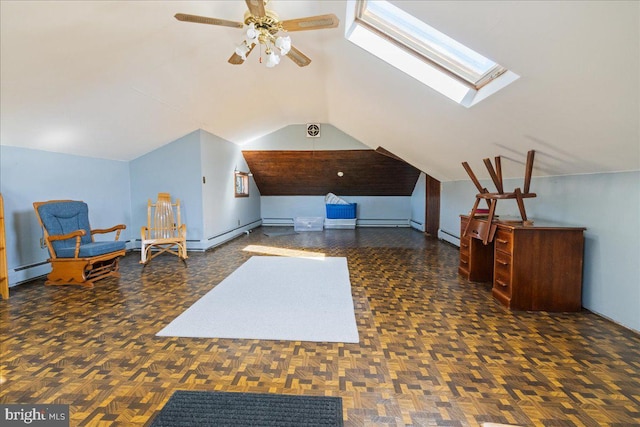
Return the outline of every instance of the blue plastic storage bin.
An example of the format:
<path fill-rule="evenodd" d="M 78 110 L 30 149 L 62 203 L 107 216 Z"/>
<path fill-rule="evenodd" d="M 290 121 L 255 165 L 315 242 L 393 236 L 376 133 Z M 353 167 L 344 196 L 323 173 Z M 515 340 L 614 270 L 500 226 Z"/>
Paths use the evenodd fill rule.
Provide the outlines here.
<path fill-rule="evenodd" d="M 356 209 L 357 203 L 353 203 L 349 204 L 326 204 L 326 217 L 329 219 L 351 219 L 356 218 Z"/>

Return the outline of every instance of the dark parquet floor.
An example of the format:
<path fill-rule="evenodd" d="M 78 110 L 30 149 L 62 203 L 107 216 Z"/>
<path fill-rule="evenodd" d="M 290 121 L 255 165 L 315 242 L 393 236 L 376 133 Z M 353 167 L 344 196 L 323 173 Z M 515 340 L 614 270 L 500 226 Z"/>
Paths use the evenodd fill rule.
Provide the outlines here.
<path fill-rule="evenodd" d="M 148 424 L 175 390 L 208 390 L 342 396 L 345 426 L 479 426 L 486 422 L 532 426 L 640 426 L 640 335 L 585 310 L 579 313 L 509 312 L 492 299 L 489 286 L 467 281 L 457 275 L 458 248 L 409 229 L 380 229 L 332 230 L 267 237 L 261 228 L 205 253 L 190 252 L 187 269 L 174 257 L 162 255 L 143 270 L 137 252 L 130 252 L 121 262 L 122 278 L 102 280 L 93 290 L 73 286 L 47 287 L 39 280 L 12 288 L 10 300 L 0 302 L 1 373 L 0 403 L 69 403 L 71 426 L 140 426 Z M 252 256 L 293 253 L 307 251 L 348 258 L 360 344 L 156 337 L 156 333 Z"/>

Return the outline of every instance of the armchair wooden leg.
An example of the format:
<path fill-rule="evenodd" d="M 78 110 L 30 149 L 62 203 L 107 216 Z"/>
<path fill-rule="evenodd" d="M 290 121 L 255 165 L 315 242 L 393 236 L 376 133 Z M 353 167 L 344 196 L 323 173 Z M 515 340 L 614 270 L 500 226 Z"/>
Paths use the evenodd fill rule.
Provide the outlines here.
<path fill-rule="evenodd" d="M 71 260 L 63 262 L 52 262 L 52 271 L 47 276 L 47 280 L 45 281 L 45 285 L 81 285 L 85 287 L 92 288 L 94 283 L 86 278 L 86 271 L 90 264 L 85 260 Z"/>

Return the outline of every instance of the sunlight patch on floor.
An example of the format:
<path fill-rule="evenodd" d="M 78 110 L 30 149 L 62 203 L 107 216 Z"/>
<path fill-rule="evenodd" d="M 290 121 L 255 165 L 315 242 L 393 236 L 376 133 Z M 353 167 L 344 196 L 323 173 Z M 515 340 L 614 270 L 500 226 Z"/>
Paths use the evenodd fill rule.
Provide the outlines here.
<path fill-rule="evenodd" d="M 316 252 L 301 250 L 296 250 L 284 248 L 270 246 L 254 245 L 247 245 L 243 250 L 243 251 L 260 253 L 264 254 L 289 257 L 306 258 L 321 260 L 325 258 L 325 254 L 321 252 Z"/>

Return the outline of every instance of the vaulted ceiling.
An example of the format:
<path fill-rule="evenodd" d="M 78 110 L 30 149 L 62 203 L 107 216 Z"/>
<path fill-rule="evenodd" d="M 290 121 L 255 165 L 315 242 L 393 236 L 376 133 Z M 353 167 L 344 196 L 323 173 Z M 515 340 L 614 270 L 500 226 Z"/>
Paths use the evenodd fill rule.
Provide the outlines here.
<path fill-rule="evenodd" d="M 240 145 L 293 123 L 329 123 L 372 148 L 381 146 L 439 180 L 467 179 L 460 162 L 468 161 L 479 171 L 482 158 L 502 155 L 504 177 L 522 176 L 527 150 L 536 149 L 535 176 L 640 170 L 640 3 L 607 1 L 397 1 L 393 3 L 522 76 L 500 92 L 468 109 L 450 101 L 344 39 L 346 1 L 272 1 L 269 6 L 285 19 L 329 13 L 337 14 L 341 22 L 336 29 L 291 33 L 294 45 L 312 59 L 312 64 L 301 69 L 285 58 L 276 68 L 266 69 L 254 54 L 240 67 L 226 63 L 242 36 L 239 29 L 179 22 L 172 17 L 179 12 L 241 21 L 246 8 L 244 1 L 80 1 L 0 1 L 0 140 L 1 144 L 128 161 L 200 128 Z"/>

